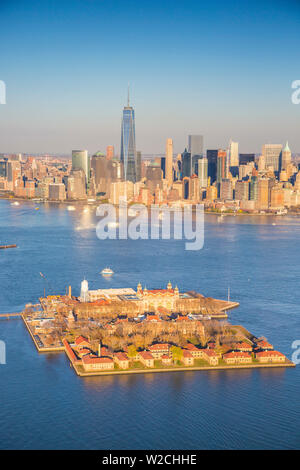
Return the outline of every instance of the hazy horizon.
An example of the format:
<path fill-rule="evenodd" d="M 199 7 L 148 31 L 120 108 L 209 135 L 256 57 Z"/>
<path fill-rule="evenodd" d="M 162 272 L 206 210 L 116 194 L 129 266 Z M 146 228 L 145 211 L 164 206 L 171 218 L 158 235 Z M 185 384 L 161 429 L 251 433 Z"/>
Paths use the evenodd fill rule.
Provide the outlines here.
<path fill-rule="evenodd" d="M 174 153 L 182 152 L 187 145 L 187 134 L 203 134 L 205 149 L 225 148 L 230 138 L 239 142 L 241 153 L 260 153 L 263 143 L 289 143 L 292 153 L 300 152 L 300 138 L 299 127 L 300 107 L 291 103 L 292 82 L 300 78 L 299 62 L 300 38 L 300 5 L 295 0 L 254 2 L 246 1 L 241 5 L 232 0 L 225 3 L 215 0 L 206 5 L 195 1 L 183 3 L 176 0 L 170 4 L 166 1 L 127 1 L 101 2 L 76 0 L 71 3 L 64 0 L 58 2 L 29 0 L 28 2 L 1 2 L 0 9 L 1 40 L 0 45 L 1 62 L 0 79 L 6 83 L 7 90 L 6 105 L 0 105 L 0 153 L 46 153 L 69 156 L 73 148 L 87 149 L 90 154 L 100 151 L 105 152 L 106 145 L 114 145 L 118 154 L 120 149 L 121 116 L 127 97 L 127 83 L 131 86 L 131 103 L 136 113 L 136 146 L 144 154 L 164 154 L 166 138 L 171 137 L 174 143 Z"/>

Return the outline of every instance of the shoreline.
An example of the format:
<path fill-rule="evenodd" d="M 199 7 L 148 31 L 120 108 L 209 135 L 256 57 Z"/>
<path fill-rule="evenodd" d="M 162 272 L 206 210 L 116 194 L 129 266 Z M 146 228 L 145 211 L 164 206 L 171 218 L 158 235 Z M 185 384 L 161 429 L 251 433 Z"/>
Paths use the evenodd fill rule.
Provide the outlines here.
<path fill-rule="evenodd" d="M 64 200 L 60 201 L 48 200 L 41 200 L 29 199 L 16 197 L 2 196 L 0 193 L 0 201 L 3 200 L 17 202 L 27 202 L 39 204 L 44 204 L 46 203 L 56 205 L 61 204 L 65 205 L 86 206 L 97 206 L 108 203 L 107 201 L 103 202 L 99 201 L 88 201 L 88 199 L 82 200 Z M 270 217 L 285 217 L 289 216 L 296 217 L 300 217 L 300 212 L 294 212 L 292 211 L 285 214 L 279 214 L 267 212 L 265 213 L 251 213 L 241 212 L 243 213 L 236 212 L 216 211 L 204 210 L 205 215 L 211 215 L 227 217 L 248 216 L 252 217 L 257 216 L 261 217 L 265 216 Z M 192 207 L 192 212 L 194 212 L 196 208 Z M 150 206 L 145 206 L 149 210 L 150 210 Z M 131 203 L 128 203 L 128 208 L 130 207 Z M 115 208 L 119 206 L 114 204 Z M 178 207 L 185 207 L 183 205 Z M 172 206 L 169 207 L 172 209 Z M 195 203 L 193 206 L 197 204 Z M 197 203 L 199 204 L 202 202 Z"/>
<path fill-rule="evenodd" d="M 65 347 L 41 348 L 38 345 L 23 315 L 20 315 L 31 337 L 36 348 L 39 353 L 59 353 L 64 352 L 70 362 L 70 365 L 74 370 L 77 376 L 82 377 L 106 376 L 136 374 L 159 373 L 198 371 L 230 370 L 272 368 L 282 368 L 297 367 L 294 363 L 288 359 L 286 363 L 279 363 L 251 364 L 207 366 L 181 366 L 161 368 L 151 368 L 129 369 L 122 370 L 118 369 L 114 370 L 89 372 L 84 372 L 79 369 L 78 365 L 73 362 Z"/>

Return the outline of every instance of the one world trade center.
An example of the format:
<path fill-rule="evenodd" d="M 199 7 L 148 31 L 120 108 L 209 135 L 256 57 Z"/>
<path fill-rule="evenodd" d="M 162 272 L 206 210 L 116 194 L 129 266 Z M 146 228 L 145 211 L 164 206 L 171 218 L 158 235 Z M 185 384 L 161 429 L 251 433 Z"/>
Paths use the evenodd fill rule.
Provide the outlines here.
<path fill-rule="evenodd" d="M 124 170 L 124 177 L 125 181 L 131 181 L 135 183 L 137 180 L 137 157 L 136 153 L 135 132 L 135 120 L 134 109 L 130 106 L 129 101 L 129 88 L 128 90 L 128 99 L 127 106 L 124 107 L 123 112 L 122 120 L 121 137 L 121 152 L 120 157 L 123 164 Z"/>

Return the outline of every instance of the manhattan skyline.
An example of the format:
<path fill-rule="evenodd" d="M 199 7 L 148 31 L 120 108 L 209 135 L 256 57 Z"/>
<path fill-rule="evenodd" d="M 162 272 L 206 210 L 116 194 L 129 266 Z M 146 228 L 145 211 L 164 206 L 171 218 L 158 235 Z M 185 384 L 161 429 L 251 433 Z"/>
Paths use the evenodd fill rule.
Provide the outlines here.
<path fill-rule="evenodd" d="M 42 6 L 30 1 L 23 5 L 19 2 L 0 5 L 2 40 L 0 46 L 2 65 L 0 78 L 7 84 L 7 105 L 0 105 L 0 126 L 1 152 L 47 153 L 70 154 L 70 148 L 86 148 L 91 154 L 113 143 L 120 154 L 120 112 L 126 99 L 126 84 L 131 83 L 131 101 L 136 113 L 136 147 L 144 154 L 164 153 L 165 139 L 171 136 L 175 155 L 187 145 L 186 135 L 203 134 L 205 148 L 225 148 L 230 138 L 239 142 L 241 152 L 260 152 L 263 143 L 281 143 L 287 140 L 296 153 L 300 148 L 300 139 L 298 130 L 300 107 L 291 103 L 291 83 L 300 77 L 297 58 L 300 44 L 299 33 L 300 11 L 298 2 L 244 2 L 242 7 L 231 1 L 224 5 L 216 0 L 204 6 L 192 1 L 185 5 L 175 0 L 171 6 L 166 2 L 126 2 L 102 2 L 62 1 L 53 8 L 51 2 L 45 1 Z"/>

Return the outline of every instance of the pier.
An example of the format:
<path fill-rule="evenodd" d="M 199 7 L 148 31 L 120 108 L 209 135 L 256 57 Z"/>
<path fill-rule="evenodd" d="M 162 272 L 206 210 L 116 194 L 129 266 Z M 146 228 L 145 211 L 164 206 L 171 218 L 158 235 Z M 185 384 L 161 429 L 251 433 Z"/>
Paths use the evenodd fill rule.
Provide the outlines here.
<path fill-rule="evenodd" d="M 12 313 L 4 313 L 0 314 L 0 318 L 7 318 L 7 319 L 15 317 L 20 317 L 22 316 L 22 312 L 16 312 Z"/>

